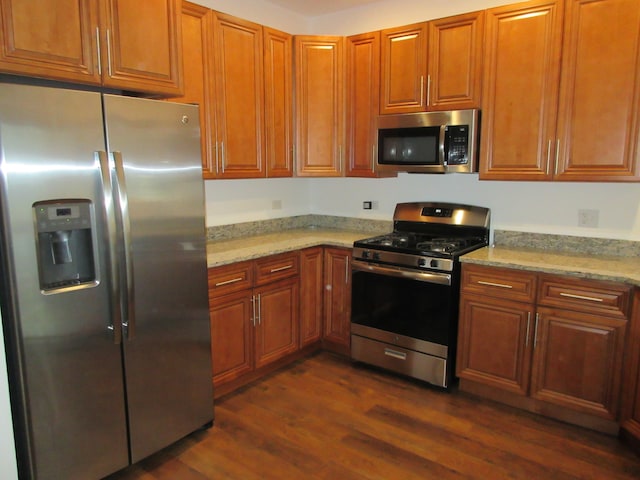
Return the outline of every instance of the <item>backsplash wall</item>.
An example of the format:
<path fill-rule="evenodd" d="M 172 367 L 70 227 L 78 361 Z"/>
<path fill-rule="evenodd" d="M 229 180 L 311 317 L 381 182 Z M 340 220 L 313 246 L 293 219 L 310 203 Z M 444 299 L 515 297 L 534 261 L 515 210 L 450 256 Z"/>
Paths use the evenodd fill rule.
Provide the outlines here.
<path fill-rule="evenodd" d="M 396 203 L 408 201 L 441 201 L 465 203 L 489 207 L 492 211 L 492 229 L 628 240 L 640 240 L 640 183 L 512 182 L 479 181 L 477 174 L 422 175 L 400 174 L 397 178 L 379 179 L 345 178 L 297 178 L 241 180 L 215 180 L 205 182 L 207 203 L 207 226 L 213 226 L 309 214 L 330 215 L 378 220 L 391 220 Z M 578 209 L 598 210 L 598 228 L 578 227 Z M 374 210 L 362 210 L 362 202 L 368 200 L 376 202 Z"/>

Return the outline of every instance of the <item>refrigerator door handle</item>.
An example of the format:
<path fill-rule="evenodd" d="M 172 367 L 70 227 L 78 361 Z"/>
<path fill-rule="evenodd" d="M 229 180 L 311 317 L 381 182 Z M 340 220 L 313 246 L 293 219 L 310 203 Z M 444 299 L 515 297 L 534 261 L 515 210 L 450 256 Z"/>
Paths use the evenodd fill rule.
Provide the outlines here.
<path fill-rule="evenodd" d="M 111 153 L 115 165 L 115 169 L 118 186 L 118 196 L 117 196 L 122 232 L 122 237 L 124 257 L 124 266 L 126 282 L 123 310 L 124 314 L 123 325 L 126 329 L 128 341 L 135 339 L 135 323 L 134 296 L 135 292 L 131 248 L 131 233 L 128 203 L 128 195 L 126 186 L 123 157 L 120 151 L 115 151 Z"/>
<path fill-rule="evenodd" d="M 118 272 L 117 252 L 115 248 L 116 242 L 116 220 L 115 218 L 113 188 L 111 180 L 111 172 L 109 159 L 105 151 L 94 152 L 95 159 L 100 165 L 103 198 L 105 209 L 105 219 L 107 223 L 106 233 L 109 252 L 110 285 L 112 308 L 112 313 L 109 317 L 110 323 L 107 328 L 113 332 L 114 343 L 119 345 L 122 341 L 122 319 L 120 307 L 118 300 L 120 297 L 120 282 Z"/>

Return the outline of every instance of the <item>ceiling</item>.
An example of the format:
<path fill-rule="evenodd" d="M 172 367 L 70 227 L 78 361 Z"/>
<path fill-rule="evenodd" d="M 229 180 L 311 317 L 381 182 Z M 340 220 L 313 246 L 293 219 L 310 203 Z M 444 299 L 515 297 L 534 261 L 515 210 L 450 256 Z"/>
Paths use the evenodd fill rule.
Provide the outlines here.
<path fill-rule="evenodd" d="M 266 0 L 268 2 L 306 16 L 317 16 L 335 12 L 377 2 L 378 0 L 325 0 L 319 1 L 297 0 Z"/>

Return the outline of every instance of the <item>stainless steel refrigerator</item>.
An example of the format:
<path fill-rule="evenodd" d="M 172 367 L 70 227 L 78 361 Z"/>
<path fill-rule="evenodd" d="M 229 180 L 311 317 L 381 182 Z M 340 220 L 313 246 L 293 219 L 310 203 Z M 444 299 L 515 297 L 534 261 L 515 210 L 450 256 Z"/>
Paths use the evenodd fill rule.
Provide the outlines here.
<path fill-rule="evenodd" d="M 0 85 L 0 192 L 2 284 L 1 301 L 12 407 L 21 477 L 43 479 L 97 479 L 134 463 L 213 421 L 213 404 L 205 242 L 204 189 L 201 171 L 198 112 L 195 106 L 58 88 L 4 83 Z"/>

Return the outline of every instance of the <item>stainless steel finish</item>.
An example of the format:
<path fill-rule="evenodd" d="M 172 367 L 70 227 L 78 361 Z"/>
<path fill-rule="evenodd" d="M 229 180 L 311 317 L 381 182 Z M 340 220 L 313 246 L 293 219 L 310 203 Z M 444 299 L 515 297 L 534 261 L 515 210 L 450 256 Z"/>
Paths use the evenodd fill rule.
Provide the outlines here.
<path fill-rule="evenodd" d="M 274 273 L 283 271 L 288 270 L 293 268 L 293 265 L 287 265 L 285 266 L 271 269 L 270 272 L 270 273 Z"/>
<path fill-rule="evenodd" d="M 237 277 L 226 281 L 218 282 L 215 285 L 216 287 L 221 286 L 232 284 L 244 280 L 244 278 L 242 277 Z"/>
<path fill-rule="evenodd" d="M 362 271 L 410 279 L 425 282 L 443 285 L 451 285 L 451 274 L 445 273 L 436 273 L 417 271 L 391 265 L 387 266 L 383 266 L 378 264 L 352 260 L 352 270 Z"/>
<path fill-rule="evenodd" d="M 257 296 L 257 322 L 259 326 L 261 323 L 261 296 L 259 293 Z"/>
<path fill-rule="evenodd" d="M 447 387 L 447 379 L 446 375 L 447 365 L 447 360 L 411 350 L 404 350 L 394 345 L 390 345 L 368 338 L 364 338 L 357 335 L 351 335 L 351 359 L 376 366 L 434 384 L 443 387 Z"/>
<path fill-rule="evenodd" d="M 427 87 L 426 102 L 427 106 L 430 106 L 430 95 L 431 81 L 431 77 L 429 74 L 427 77 Z"/>
<path fill-rule="evenodd" d="M 469 173 L 477 171 L 477 148 L 479 136 L 479 112 L 477 109 L 457 110 L 434 112 L 424 112 L 388 115 L 380 115 L 377 119 L 377 130 L 384 129 L 431 127 L 441 127 L 439 151 L 441 154 L 440 165 L 389 165 L 376 162 L 376 169 L 381 172 L 438 173 Z M 469 161 L 466 165 L 444 165 L 444 126 L 469 125 L 469 133 L 468 155 Z"/>
<path fill-rule="evenodd" d="M 552 140 L 550 139 L 548 140 L 547 155 L 546 173 L 547 175 L 549 174 L 549 170 L 551 163 L 551 148 Z"/>
<path fill-rule="evenodd" d="M 443 358 L 446 358 L 448 353 L 448 347 L 443 345 L 414 338 L 359 324 L 351 323 L 351 334 L 373 339 L 389 344 L 391 346 L 399 346 L 411 350 Z"/>
<path fill-rule="evenodd" d="M 256 305 L 256 296 L 252 294 L 251 301 L 252 307 L 252 311 L 251 322 L 253 327 L 257 326 L 256 325 L 256 318 L 257 314 Z"/>
<path fill-rule="evenodd" d="M 354 260 L 363 259 L 371 259 L 375 250 L 377 262 L 390 263 L 401 266 L 424 270 L 429 270 L 452 271 L 455 263 L 450 259 L 409 254 L 387 251 L 359 247 L 354 247 L 353 252 Z"/>
<path fill-rule="evenodd" d="M 555 164 L 555 173 L 556 177 L 558 175 L 559 161 L 560 140 L 561 139 L 557 139 L 556 141 L 556 145 Z"/>
<path fill-rule="evenodd" d="M 527 326 L 525 338 L 525 347 L 527 347 L 529 343 L 530 324 L 531 316 L 531 312 L 528 312 L 527 317 Z"/>
<path fill-rule="evenodd" d="M 488 208 L 459 204 L 450 203 L 420 202 L 397 203 L 393 217 L 394 221 L 428 222 L 449 225 L 458 225 L 470 227 L 480 227 L 488 229 L 490 225 L 490 211 Z M 421 214 L 424 208 L 449 208 L 454 210 L 452 217 L 426 217 Z"/>
<path fill-rule="evenodd" d="M 102 74 L 101 59 L 101 51 L 100 32 L 99 27 L 96 27 L 96 42 L 97 62 L 97 67 L 99 76 L 103 75 Z"/>
<path fill-rule="evenodd" d="M 112 65 L 111 46 L 110 31 L 108 28 L 106 31 L 107 49 L 108 70 L 108 74 L 111 78 L 112 74 Z"/>
<path fill-rule="evenodd" d="M 570 298 L 583 300 L 595 302 L 603 302 L 603 298 L 593 297 L 567 293 L 565 292 L 561 292 L 560 295 L 561 296 Z"/>
<path fill-rule="evenodd" d="M 535 319 L 534 330 L 534 349 L 536 348 L 537 344 L 537 338 L 539 319 L 539 313 L 536 313 Z"/>
<path fill-rule="evenodd" d="M 347 256 L 345 262 L 345 285 L 348 285 L 349 283 L 349 274 L 351 269 L 350 264 L 350 258 L 351 257 Z"/>
<path fill-rule="evenodd" d="M 375 142 L 372 146 L 371 165 L 372 170 L 375 170 L 376 154 L 376 145 Z"/>
<path fill-rule="evenodd" d="M 421 75 L 420 78 L 420 105 L 423 105 L 425 101 L 424 98 L 424 75 Z M 427 97 L 427 101 L 428 103 L 428 99 Z"/>
<path fill-rule="evenodd" d="M 5 84 L 0 85 L 0 200 L 2 259 L 3 317 L 14 395 L 21 440 L 20 455 L 32 478 L 102 478 L 158 450 L 210 422 L 213 418 L 204 215 L 204 198 L 201 171 L 198 122 L 182 123 L 183 116 L 198 118 L 198 107 L 69 90 Z M 97 282 L 89 287 L 45 295 L 40 292 L 32 205 L 50 199 L 89 201 L 93 212 L 92 237 Z M 136 294 L 128 305 L 134 310 L 136 337 L 119 343 L 122 327 L 122 291 L 126 290 L 124 231 L 122 219 L 130 217 L 130 261 Z M 124 155 L 106 155 L 104 150 Z"/>
<path fill-rule="evenodd" d="M 108 249 L 109 265 L 109 269 L 113 274 L 110 276 L 109 283 L 111 293 L 110 300 L 112 309 L 109 318 L 108 328 L 113 331 L 114 343 L 119 344 L 122 340 L 122 330 L 121 326 L 123 322 L 119 299 L 121 298 L 121 288 L 119 271 L 118 254 L 116 249 L 118 241 L 116 234 L 116 220 L 113 188 L 111 178 L 111 165 L 109 157 L 105 151 L 95 153 L 100 166 L 100 170 L 102 181 L 102 187 L 106 227 L 105 233 L 107 237 L 105 243 Z"/>
<path fill-rule="evenodd" d="M 482 281 L 477 281 L 477 283 L 483 285 L 490 286 L 507 289 L 512 289 L 513 287 L 512 285 L 506 284 L 501 284 L 492 282 Z"/>

